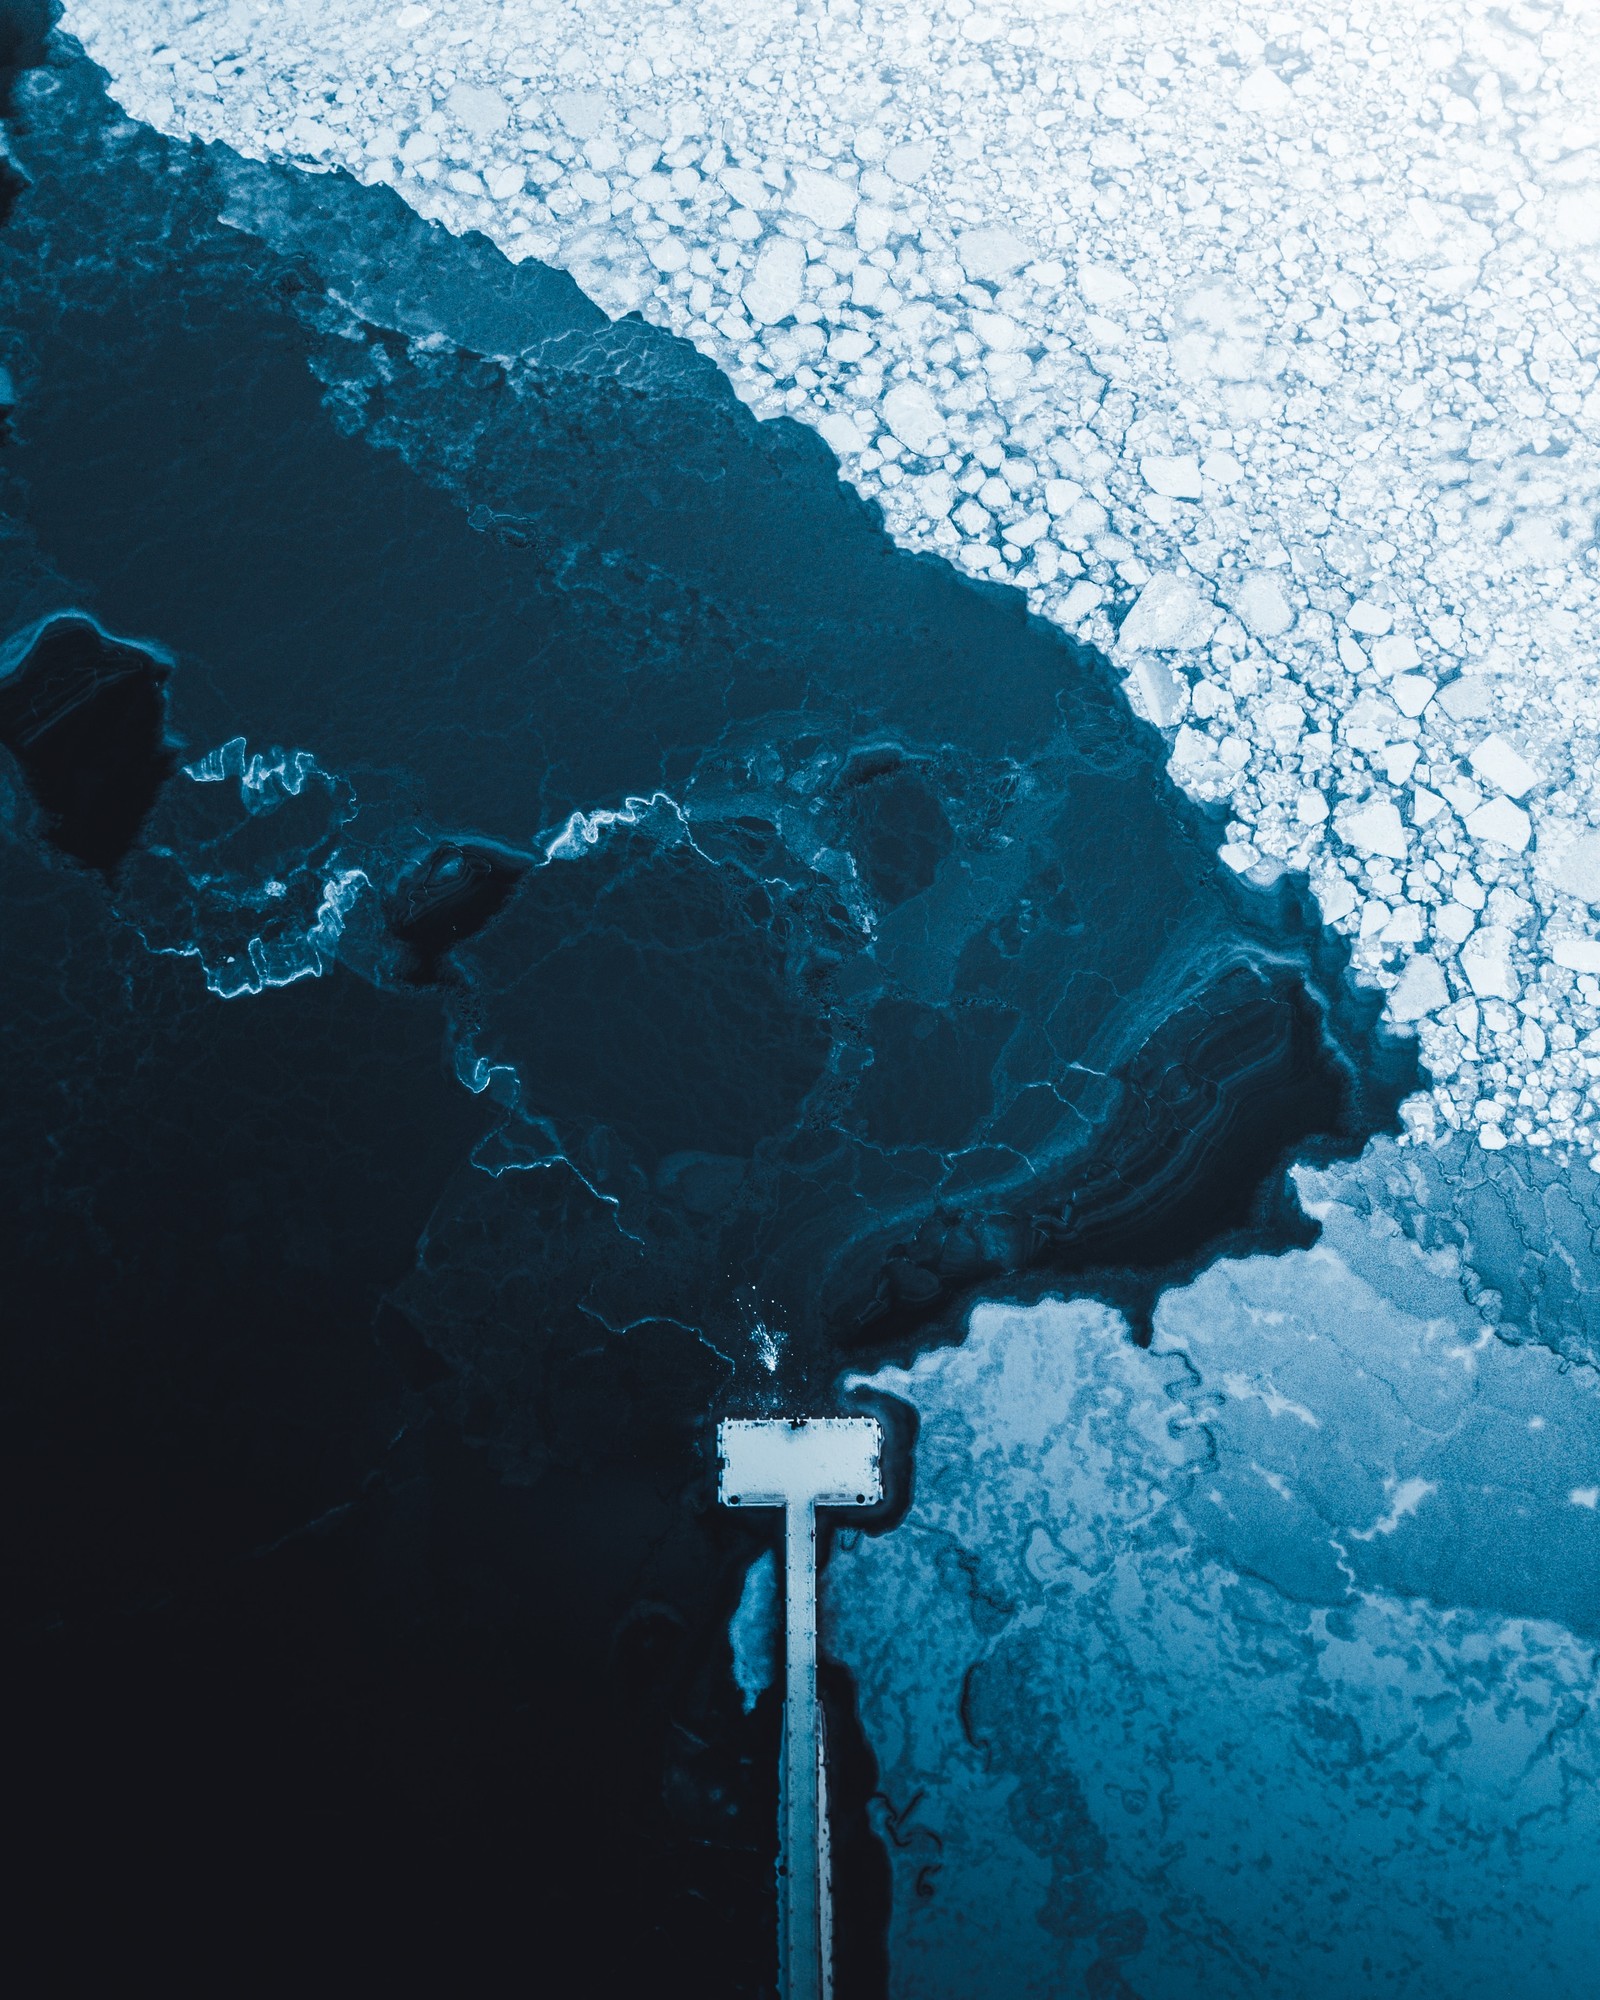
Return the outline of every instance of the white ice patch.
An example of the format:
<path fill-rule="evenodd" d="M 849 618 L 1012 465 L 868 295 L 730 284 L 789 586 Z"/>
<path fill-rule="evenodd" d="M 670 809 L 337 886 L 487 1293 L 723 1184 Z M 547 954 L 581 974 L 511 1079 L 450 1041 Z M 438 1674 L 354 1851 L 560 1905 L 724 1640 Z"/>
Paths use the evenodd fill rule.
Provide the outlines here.
<path fill-rule="evenodd" d="M 422 214 L 572 270 L 608 311 L 640 310 L 713 356 L 756 412 L 812 423 L 898 539 L 1024 589 L 1033 608 L 1110 652 L 1120 634 L 1135 700 L 1169 735 L 1175 780 L 1228 812 L 1227 857 L 1309 873 L 1326 918 L 1352 936 L 1355 968 L 1418 1027 L 1435 1125 L 1600 1150 L 1600 1079 L 1590 1075 L 1600 991 L 1566 945 L 1579 907 L 1600 898 L 1600 590 L 1594 559 L 1600 500 L 1600 41 L 1580 0 L 1558 0 L 1535 18 L 1407 0 L 1374 16 L 1244 16 L 1224 5 L 1002 9 L 687 10 L 660 0 L 514 8 L 486 0 L 373 9 L 366 0 L 221 10 L 181 0 L 67 0 L 64 15 L 131 114 L 168 130 L 393 185 Z M 1528 905 L 1507 949 L 1519 999 L 1481 1004 L 1451 915 L 1465 879 Z M 1000 459 L 1028 467 L 1033 484 L 996 478 Z M 1182 653 L 1184 682 L 1150 659 Z"/>

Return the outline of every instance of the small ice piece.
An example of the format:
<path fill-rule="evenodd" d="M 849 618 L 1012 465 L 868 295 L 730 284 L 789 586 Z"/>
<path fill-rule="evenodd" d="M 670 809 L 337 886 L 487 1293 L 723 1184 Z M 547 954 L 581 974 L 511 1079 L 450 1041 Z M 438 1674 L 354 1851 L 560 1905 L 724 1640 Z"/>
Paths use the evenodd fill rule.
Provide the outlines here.
<path fill-rule="evenodd" d="M 1078 284 L 1081 295 L 1089 306 L 1096 308 L 1116 307 L 1127 304 L 1137 296 L 1136 288 L 1123 271 L 1113 264 L 1088 262 L 1079 265 Z"/>
<path fill-rule="evenodd" d="M 792 316 L 801 301 L 806 256 L 802 244 L 788 237 L 775 237 L 763 246 L 750 277 L 742 288 L 742 301 L 754 320 L 763 325 L 776 325 Z"/>
<path fill-rule="evenodd" d="M 1600 1510 L 1600 1485 L 1595 1486 L 1575 1487 L 1569 1491 L 1568 1504 L 1585 1508 L 1591 1511 Z"/>
<path fill-rule="evenodd" d="M 1408 836 L 1394 804 L 1386 800 L 1378 800 L 1359 807 L 1337 822 L 1339 831 L 1347 843 L 1362 853 L 1403 860 L 1407 852 Z"/>
<path fill-rule="evenodd" d="M 1373 665 L 1384 674 L 1407 674 L 1420 664 L 1420 655 L 1414 642 L 1408 635 L 1390 634 L 1376 640 L 1372 648 Z"/>
<path fill-rule="evenodd" d="M 1172 498 L 1198 500 L 1203 497 L 1203 486 L 1198 459 L 1192 456 L 1146 456 L 1140 462 L 1141 475 L 1154 492 Z"/>
<path fill-rule="evenodd" d="M 1488 801 L 1466 817 L 1467 830 L 1477 840 L 1519 853 L 1525 851 L 1531 837 L 1531 823 L 1527 814 L 1508 798 L 1502 796 Z"/>
<path fill-rule="evenodd" d="M 1434 927 L 1437 934 L 1453 944 L 1460 945 L 1474 931 L 1476 919 L 1473 912 L 1458 902 L 1453 901 L 1443 905 L 1434 913 Z"/>
<path fill-rule="evenodd" d="M 884 159 L 884 169 L 891 178 L 905 185 L 911 185 L 922 179 L 933 165 L 936 157 L 934 148 L 929 142 L 904 142 L 889 149 Z"/>
<path fill-rule="evenodd" d="M 1242 623 L 1256 638 L 1267 639 L 1282 635 L 1293 624 L 1293 613 L 1278 582 L 1268 573 L 1257 571 L 1246 576 L 1234 601 L 1234 608 Z"/>
<path fill-rule="evenodd" d="M 1290 89 L 1274 69 L 1262 67 L 1254 70 L 1245 78 L 1239 89 L 1238 102 L 1241 109 L 1270 121 L 1279 119 L 1294 106 L 1294 98 Z"/>
<path fill-rule="evenodd" d="M 804 167 L 793 170 L 789 206 L 822 229 L 836 231 L 846 229 L 855 213 L 857 198 L 854 186 L 841 178 Z"/>
<path fill-rule="evenodd" d="M 1393 614 L 1388 608 L 1364 599 L 1357 599 L 1350 607 L 1346 615 L 1346 621 L 1352 631 L 1365 636 L 1379 636 L 1389 632 L 1393 623 Z"/>
<path fill-rule="evenodd" d="M 1424 675 L 1404 674 L 1390 683 L 1387 693 L 1404 715 L 1414 718 L 1420 716 L 1434 698 L 1437 691 L 1436 682 Z"/>
<path fill-rule="evenodd" d="M 595 136 L 607 121 L 611 105 L 605 94 L 595 91 L 569 90 L 556 93 L 549 99 L 549 107 L 569 135 L 576 140 L 585 141 Z"/>
<path fill-rule="evenodd" d="M 448 92 L 445 102 L 449 112 L 461 126 L 476 138 L 484 139 L 501 130 L 509 120 L 510 111 L 505 99 L 497 90 L 458 81 Z"/>
<path fill-rule="evenodd" d="M 1192 578 L 1171 572 L 1159 572 L 1147 582 L 1119 630 L 1118 645 L 1124 649 L 1185 650 L 1203 645 L 1218 621 L 1217 609 L 1201 593 Z"/>
<path fill-rule="evenodd" d="M 1572 936 L 1548 940 L 1551 956 L 1556 964 L 1581 973 L 1600 974 L 1600 941 Z"/>
<path fill-rule="evenodd" d="M 1540 782 L 1540 775 L 1513 747 L 1497 734 L 1489 734 L 1472 752 L 1469 761 L 1479 777 L 1513 799 L 1519 799 Z"/>
<path fill-rule="evenodd" d="M 1412 795 L 1411 820 L 1417 826 L 1426 825 L 1446 809 L 1446 801 L 1435 792 L 1424 786 L 1414 786 Z"/>
<path fill-rule="evenodd" d="M 898 382 L 884 396 L 882 407 L 884 422 L 892 434 L 909 450 L 924 456 L 943 448 L 944 421 L 941 413 L 926 389 L 916 382 Z"/>
<path fill-rule="evenodd" d="M 1460 948 L 1460 962 L 1475 995 L 1481 998 L 1491 997 L 1514 1001 L 1520 993 L 1520 983 L 1511 962 L 1512 933 L 1500 926 L 1483 925 Z"/>
<path fill-rule="evenodd" d="M 1001 280 L 1029 262 L 1034 254 L 1028 245 L 1012 231 L 999 227 L 978 227 L 961 230 L 958 240 L 958 253 L 962 266 L 969 278 L 980 282 Z"/>
<path fill-rule="evenodd" d="M 1549 869 L 1550 878 L 1557 888 L 1591 905 L 1600 904 L 1600 833 L 1590 833 L 1579 838 Z"/>
<path fill-rule="evenodd" d="M 1474 719 L 1489 712 L 1493 701 L 1493 687 L 1488 677 L 1481 675 L 1464 675 L 1444 686 L 1440 692 L 1440 701 L 1445 710 L 1458 721 Z"/>
<path fill-rule="evenodd" d="M 1411 959 L 1389 997 L 1389 1013 L 1396 1022 L 1409 1023 L 1439 1011 L 1448 1004 L 1449 993 L 1442 969 L 1432 957 L 1416 956 Z"/>

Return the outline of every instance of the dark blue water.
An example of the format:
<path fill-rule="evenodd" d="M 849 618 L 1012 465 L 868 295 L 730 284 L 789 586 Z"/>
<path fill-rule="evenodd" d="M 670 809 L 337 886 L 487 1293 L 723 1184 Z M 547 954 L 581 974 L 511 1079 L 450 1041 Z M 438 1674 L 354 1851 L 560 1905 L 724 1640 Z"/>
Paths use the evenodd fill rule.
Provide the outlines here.
<path fill-rule="evenodd" d="M 1130 718 L 1107 664 L 1027 615 L 1019 596 L 894 549 L 811 432 L 752 420 L 708 362 L 637 320 L 608 324 L 566 278 L 426 227 L 388 194 L 171 144 L 119 117 L 69 42 L 18 85 L 9 128 L 20 177 L 0 241 L 0 357 L 16 389 L 0 463 L 0 744 L 6 1065 L 7 1501 L 22 1531 L 7 1596 L 31 1723 L 21 1787 L 43 1910 L 65 1880 L 155 1949 L 235 1972 L 263 1932 L 292 1957 L 314 1938 L 365 1979 L 424 1966 L 471 1988 L 546 1951 L 588 1953 L 582 1991 L 632 1994 L 671 1965 L 703 1996 L 771 1990 L 775 1711 L 742 1715 L 723 1628 L 762 1529 L 714 1508 L 709 1445 L 720 1411 L 834 1406 L 843 1372 L 958 1335 L 973 1297 L 1088 1288 L 1143 1319 L 1157 1290 L 1225 1248 L 1306 1240 L 1281 1184 L 1288 1154 L 1354 1149 L 1414 1081 L 1294 886 L 1255 893 L 1216 866 L 1217 830 L 1168 785 L 1160 740 Z M 842 2000 L 878 1989 L 886 1873 L 862 1811 L 874 1773 L 834 1677 Z"/>

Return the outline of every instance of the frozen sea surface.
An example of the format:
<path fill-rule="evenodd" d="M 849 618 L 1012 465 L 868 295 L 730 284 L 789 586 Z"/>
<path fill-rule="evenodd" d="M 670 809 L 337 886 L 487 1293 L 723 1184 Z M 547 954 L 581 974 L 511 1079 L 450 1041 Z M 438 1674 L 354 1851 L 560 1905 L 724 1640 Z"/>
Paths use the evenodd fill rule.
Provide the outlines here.
<path fill-rule="evenodd" d="M 1589 85 L 1565 15 L 1332 23 L 799 10 L 762 26 L 677 10 L 612 31 L 588 9 L 99 7 L 69 10 L 112 85 L 64 38 L 15 91 L 4 191 L 0 782 L 15 1235 L 18 1615 L 37 1751 L 22 1773 L 45 1884 L 87 1868 L 160 1932 L 175 1882 L 224 1939 L 334 1931 L 397 1969 L 487 1967 L 538 1918 L 592 1954 L 586 1991 L 633 1991 L 666 1954 L 708 1993 L 760 1993 L 771 1949 L 775 1746 L 769 1553 L 709 1498 L 713 1413 L 827 1397 L 859 1371 L 922 1422 L 904 1524 L 838 1548 L 828 1597 L 842 1994 L 1058 1993 L 1581 1992 L 1593 1922 L 1597 1189 L 1584 1160 L 1600 948 L 1587 935 L 1588 337 L 1558 332 L 1586 281 L 1582 154 L 1560 112 Z M 1511 130 L 1529 171 L 1512 209 L 1495 192 Z"/>

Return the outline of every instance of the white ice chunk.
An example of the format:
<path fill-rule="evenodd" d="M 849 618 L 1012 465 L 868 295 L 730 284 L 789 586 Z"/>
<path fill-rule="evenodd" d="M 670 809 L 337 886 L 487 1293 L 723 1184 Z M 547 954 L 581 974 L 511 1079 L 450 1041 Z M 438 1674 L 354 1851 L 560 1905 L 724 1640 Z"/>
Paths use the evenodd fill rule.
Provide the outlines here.
<path fill-rule="evenodd" d="M 1426 956 L 1416 956 L 1411 959 L 1389 997 L 1389 1013 L 1396 1022 L 1413 1022 L 1440 1010 L 1448 1004 L 1449 994 L 1443 971 L 1435 960 Z"/>
<path fill-rule="evenodd" d="M 1389 633 L 1393 623 L 1393 614 L 1388 608 L 1369 600 L 1357 599 L 1350 607 L 1346 614 L 1346 621 L 1352 631 L 1363 635 L 1374 636 Z"/>
<path fill-rule="evenodd" d="M 1435 697 L 1436 683 L 1427 676 L 1407 674 L 1400 676 L 1390 683 L 1387 692 L 1402 713 L 1411 718 L 1419 717 Z"/>
<path fill-rule="evenodd" d="M 1600 941 L 1572 936 L 1555 939 L 1549 943 L 1551 955 L 1557 964 L 1583 973 L 1600 974 Z"/>
<path fill-rule="evenodd" d="M 1278 582 L 1268 572 L 1255 571 L 1246 575 L 1234 601 L 1234 608 L 1239 618 L 1254 636 L 1264 639 L 1276 637 L 1286 632 L 1293 622 L 1293 612 Z"/>
<path fill-rule="evenodd" d="M 774 237 L 763 246 L 750 277 L 743 286 L 742 297 L 746 309 L 759 324 L 775 325 L 792 316 L 801 299 L 806 254 L 802 245 L 789 237 Z"/>
<path fill-rule="evenodd" d="M 1590 833 L 1579 838 L 1547 870 L 1556 887 L 1592 905 L 1600 904 L 1600 833 Z"/>
<path fill-rule="evenodd" d="M 1540 782 L 1540 775 L 1513 747 L 1497 734 L 1490 734 L 1474 749 L 1469 760 L 1478 776 L 1512 798 L 1519 799 Z"/>
<path fill-rule="evenodd" d="M 1465 826 L 1475 839 L 1519 853 L 1526 849 L 1531 837 L 1531 824 L 1527 814 L 1507 797 L 1496 797 L 1467 815 Z"/>
<path fill-rule="evenodd" d="M 1500 926 L 1483 925 L 1460 948 L 1460 962 L 1474 993 L 1480 998 L 1493 997 L 1515 1001 L 1520 991 L 1520 983 L 1511 962 L 1512 933 Z"/>
<path fill-rule="evenodd" d="M 1197 500 L 1203 497 L 1203 487 L 1198 459 L 1191 456 L 1164 457 L 1160 456 L 1147 456 L 1140 461 L 1141 474 L 1147 484 L 1157 493 L 1168 497 Z"/>
<path fill-rule="evenodd" d="M 1408 837 L 1395 804 L 1379 799 L 1359 807 L 1338 820 L 1338 830 L 1347 843 L 1361 852 L 1402 860 L 1407 853 Z"/>
<path fill-rule="evenodd" d="M 1120 268 L 1110 263 L 1084 262 L 1078 269 L 1079 290 L 1087 304 L 1096 308 L 1123 306 L 1137 296 L 1136 288 Z"/>
<path fill-rule="evenodd" d="M 916 382 L 895 383 L 884 398 L 882 407 L 884 421 L 891 433 L 909 450 L 924 456 L 943 445 L 944 419 L 928 391 Z"/>
<path fill-rule="evenodd" d="M 1118 644 L 1123 649 L 1184 650 L 1203 645 L 1218 621 L 1217 608 L 1203 596 L 1191 577 L 1160 571 L 1146 584 L 1118 632 Z"/>
<path fill-rule="evenodd" d="M 1293 93 L 1273 69 L 1262 67 L 1254 70 L 1245 78 L 1239 89 L 1238 102 L 1241 109 L 1269 120 L 1276 120 L 1294 107 Z"/>
<path fill-rule="evenodd" d="M 789 206 L 822 229 L 836 231 L 846 229 L 854 215 L 857 203 L 856 191 L 850 182 L 828 174 L 802 168 L 793 171 Z"/>
<path fill-rule="evenodd" d="M 447 109 L 460 125 L 477 138 L 487 138 L 504 127 L 510 116 L 510 109 L 504 97 L 497 90 L 458 81 L 450 90 L 445 99 Z"/>
<path fill-rule="evenodd" d="M 1413 788 L 1411 815 L 1412 822 L 1419 826 L 1427 824 L 1447 808 L 1445 800 L 1427 787 L 1418 785 Z"/>
<path fill-rule="evenodd" d="M 958 241 L 958 252 L 961 263 L 969 278 L 982 282 L 999 280 L 1019 269 L 1031 260 L 1033 253 L 1028 244 L 1010 230 L 998 227 L 979 227 L 961 230 Z"/>
<path fill-rule="evenodd" d="M 609 100 L 603 93 L 595 91 L 569 90 L 555 93 L 549 100 L 550 108 L 570 136 L 582 142 L 594 137 L 608 121 L 611 108 Z"/>
<path fill-rule="evenodd" d="M 911 185 L 922 179 L 934 164 L 936 155 L 932 144 L 925 142 L 905 142 L 890 149 L 883 162 L 885 170 L 893 179 L 905 185 Z"/>
<path fill-rule="evenodd" d="M 1376 669 L 1385 674 L 1406 674 L 1420 664 L 1420 655 L 1414 641 L 1407 635 L 1391 634 L 1377 640 L 1372 649 L 1372 659 Z"/>

